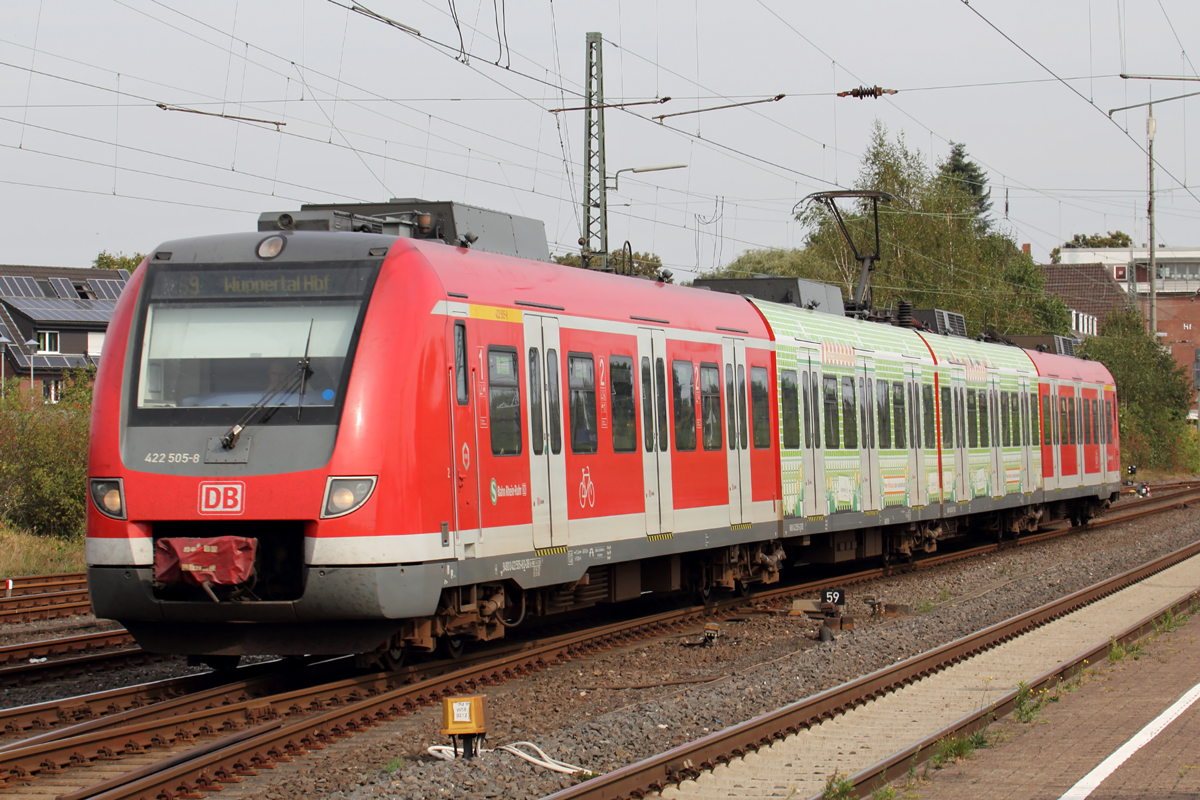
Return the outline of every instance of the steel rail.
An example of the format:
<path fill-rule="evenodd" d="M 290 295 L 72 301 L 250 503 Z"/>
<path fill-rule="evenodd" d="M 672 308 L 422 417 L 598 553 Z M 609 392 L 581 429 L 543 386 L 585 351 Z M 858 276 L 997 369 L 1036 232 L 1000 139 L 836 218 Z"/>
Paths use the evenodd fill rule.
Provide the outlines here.
<path fill-rule="evenodd" d="M 1165 556 L 976 633 L 813 696 L 585 782 L 549 796 L 546 800 L 601 800 L 644 796 L 686 779 L 796 733 L 977 654 L 1082 607 L 1200 553 L 1200 541 Z"/>
<path fill-rule="evenodd" d="M 8 578 L 0 578 L 0 593 L 8 593 L 8 582 L 12 582 L 12 597 L 21 594 L 37 593 L 81 586 L 86 586 L 86 574 L 82 572 L 19 576 Z"/>

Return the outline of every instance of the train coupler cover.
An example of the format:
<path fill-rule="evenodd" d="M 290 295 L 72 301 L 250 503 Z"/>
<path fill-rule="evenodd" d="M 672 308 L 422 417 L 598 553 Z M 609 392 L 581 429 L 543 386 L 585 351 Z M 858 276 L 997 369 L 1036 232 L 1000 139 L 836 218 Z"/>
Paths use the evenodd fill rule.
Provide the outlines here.
<path fill-rule="evenodd" d="M 160 538 L 155 545 L 154 577 L 157 582 L 168 584 L 190 583 L 197 586 L 212 585 L 236 586 L 246 583 L 253 574 L 258 539 L 233 536 L 223 536 L 208 538 Z"/>

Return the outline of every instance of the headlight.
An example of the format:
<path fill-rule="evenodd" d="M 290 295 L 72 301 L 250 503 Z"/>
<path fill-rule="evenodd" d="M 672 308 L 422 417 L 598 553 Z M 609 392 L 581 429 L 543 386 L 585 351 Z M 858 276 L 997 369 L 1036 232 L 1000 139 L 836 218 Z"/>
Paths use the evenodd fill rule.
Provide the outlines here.
<path fill-rule="evenodd" d="M 329 518 L 343 516 L 355 510 L 365 503 L 372 493 L 377 479 L 373 476 L 328 478 L 321 518 Z"/>
<path fill-rule="evenodd" d="M 90 484 L 90 491 L 94 504 L 99 512 L 111 518 L 118 519 L 126 519 L 126 513 L 123 492 L 123 483 L 121 479 L 91 479 Z"/>

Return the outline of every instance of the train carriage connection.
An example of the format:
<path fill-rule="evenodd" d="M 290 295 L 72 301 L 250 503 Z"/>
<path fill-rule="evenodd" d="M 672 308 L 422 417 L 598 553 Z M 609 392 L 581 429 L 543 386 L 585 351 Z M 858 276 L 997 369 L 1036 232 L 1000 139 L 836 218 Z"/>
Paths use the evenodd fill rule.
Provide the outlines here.
<path fill-rule="evenodd" d="M 485 251 L 490 241 L 445 243 L 419 218 L 394 233 L 300 230 L 294 222 L 247 233 L 165 243 L 135 272 L 113 315 L 97 380 L 89 461 L 88 572 L 97 616 L 120 620 L 146 649 L 211 657 L 258 653 L 396 653 L 452 641 L 497 639 L 523 620 L 659 592 L 708 592 L 776 581 L 784 564 L 904 558 L 970 529 L 1017 535 L 1045 518 L 1086 519 L 1118 491 L 1115 389 L 1102 365 L 745 296 L 709 280 L 706 289 L 576 269 Z M 183 564 L 166 570 L 168 552 Z"/>

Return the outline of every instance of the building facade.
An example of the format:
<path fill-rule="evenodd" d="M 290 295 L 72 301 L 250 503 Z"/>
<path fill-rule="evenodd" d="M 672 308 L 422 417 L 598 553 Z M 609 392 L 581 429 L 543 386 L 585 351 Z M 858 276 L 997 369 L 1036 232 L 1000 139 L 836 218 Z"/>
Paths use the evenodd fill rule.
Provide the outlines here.
<path fill-rule="evenodd" d="M 125 270 L 114 270 L 0 265 L 0 337 L 4 338 L 1 369 L 5 381 L 17 380 L 21 391 L 27 392 L 31 389 L 46 402 L 58 402 L 64 375 L 71 368 L 98 365 L 107 326 L 116 302 L 129 276 Z"/>

